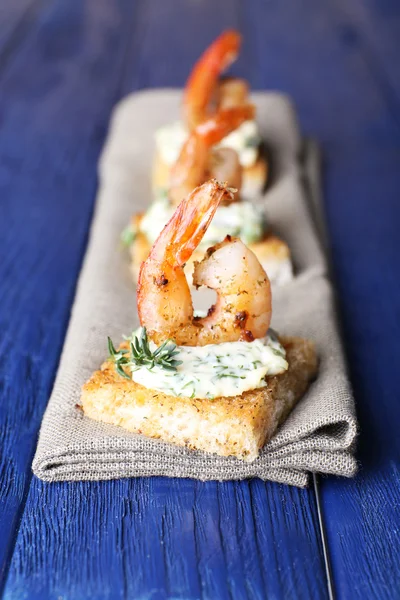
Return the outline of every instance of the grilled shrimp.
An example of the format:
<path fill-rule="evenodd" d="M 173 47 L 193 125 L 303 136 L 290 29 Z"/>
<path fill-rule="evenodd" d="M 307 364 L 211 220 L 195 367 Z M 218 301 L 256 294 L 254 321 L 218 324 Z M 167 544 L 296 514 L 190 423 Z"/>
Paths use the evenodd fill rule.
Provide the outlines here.
<path fill-rule="evenodd" d="M 248 83 L 245 80 L 237 78 L 227 78 L 219 83 L 217 94 L 218 96 L 217 100 L 218 110 L 235 107 L 242 106 L 248 103 L 249 89 Z"/>
<path fill-rule="evenodd" d="M 209 112 L 211 101 L 217 89 L 219 75 L 235 61 L 238 55 L 241 43 L 241 36 L 235 30 L 228 30 L 221 34 L 205 51 L 196 63 L 187 81 L 184 92 L 184 100 L 183 104 L 184 114 L 184 120 L 189 130 L 193 130 L 196 126 L 210 116 Z"/>
<path fill-rule="evenodd" d="M 196 187 L 211 177 L 216 177 L 220 180 L 227 181 L 230 186 L 240 189 L 242 172 L 236 152 L 231 149 L 213 149 L 212 147 L 247 120 L 254 118 L 254 105 L 246 105 L 245 106 L 230 108 L 220 111 L 214 116 L 200 124 L 189 136 L 182 149 L 178 159 L 171 172 L 170 181 L 169 197 L 172 203 L 176 206 Z"/>
<path fill-rule="evenodd" d="M 196 287 L 205 286 L 217 292 L 217 302 L 209 309 L 207 317 L 199 318 L 194 316 L 192 298 L 183 268 L 203 237 L 221 201 L 232 195 L 232 191 L 224 184 L 211 180 L 196 188 L 188 197 L 183 200 L 153 246 L 148 258 L 142 264 L 139 275 L 137 297 L 139 318 L 142 326 L 146 327 L 150 339 L 159 344 L 170 337 L 179 345 L 200 346 L 241 340 L 248 341 L 265 336 L 271 320 L 271 291 L 268 277 L 255 255 L 237 238 L 226 237 L 224 241 L 209 249 L 201 262 L 195 264 L 193 280 Z"/>

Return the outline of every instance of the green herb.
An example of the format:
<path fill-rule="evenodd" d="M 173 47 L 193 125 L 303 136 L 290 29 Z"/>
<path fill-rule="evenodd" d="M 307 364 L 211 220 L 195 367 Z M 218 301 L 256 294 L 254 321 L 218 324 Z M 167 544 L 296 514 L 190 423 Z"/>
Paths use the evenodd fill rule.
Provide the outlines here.
<path fill-rule="evenodd" d="M 124 367 L 126 367 L 131 363 L 127 355 L 129 351 L 125 349 L 116 350 L 110 337 L 108 337 L 108 346 L 110 358 L 114 363 L 116 371 L 123 377 L 127 379 L 131 379 L 129 375 L 124 371 Z"/>
<path fill-rule="evenodd" d="M 267 334 L 273 342 L 275 342 L 279 343 L 279 339 L 278 334 L 271 326 L 268 330 Z"/>
<path fill-rule="evenodd" d="M 150 370 L 155 366 L 162 368 L 169 371 L 176 371 L 178 366 L 183 363 L 174 358 L 179 352 L 175 343 L 171 340 L 166 341 L 154 351 L 151 350 L 146 330 L 143 326 L 138 334 L 130 338 L 130 350 L 124 349 L 116 350 L 111 339 L 108 336 L 108 345 L 110 356 L 114 363 L 117 371 L 120 375 L 128 379 L 131 379 L 124 369 L 128 368 L 131 372 L 135 371 L 144 366 Z"/>
<path fill-rule="evenodd" d="M 165 188 L 161 187 L 157 189 L 157 200 L 164 200 L 168 199 L 168 188 Z"/>
<path fill-rule="evenodd" d="M 143 326 L 138 335 L 132 339 L 130 344 L 131 350 L 131 355 L 132 363 L 137 368 L 132 368 L 132 370 L 136 370 L 142 366 L 146 366 L 148 369 L 152 369 L 156 365 L 166 370 L 172 371 L 176 371 L 178 366 L 183 363 L 182 361 L 178 361 L 173 357 L 180 353 L 175 343 L 171 340 L 167 340 L 153 352 L 150 348 L 146 330 Z"/>
<path fill-rule="evenodd" d="M 271 347 L 271 351 L 272 351 L 274 355 L 285 359 L 285 354 L 281 351 L 277 349 Z"/>
<path fill-rule="evenodd" d="M 122 243 L 124 247 L 129 247 L 134 241 L 136 237 L 137 233 L 133 227 L 130 223 L 122 232 L 120 238 Z"/>
<path fill-rule="evenodd" d="M 260 143 L 260 139 L 259 136 L 255 135 L 251 136 L 250 136 L 245 139 L 245 146 L 248 147 L 258 147 Z"/>

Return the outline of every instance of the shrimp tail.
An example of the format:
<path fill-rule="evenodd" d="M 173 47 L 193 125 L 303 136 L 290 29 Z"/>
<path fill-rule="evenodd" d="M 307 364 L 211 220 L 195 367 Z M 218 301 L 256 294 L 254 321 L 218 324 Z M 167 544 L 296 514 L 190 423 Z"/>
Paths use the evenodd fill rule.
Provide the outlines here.
<path fill-rule="evenodd" d="M 222 72 L 226 70 L 237 58 L 241 44 L 241 37 L 239 33 L 233 30 L 227 30 L 218 37 L 205 51 L 196 63 L 187 81 L 184 92 L 184 119 L 190 129 L 194 128 L 196 125 L 207 117 L 207 108 L 217 83 L 218 78 Z"/>
<path fill-rule="evenodd" d="M 170 177 L 169 197 L 173 205 L 177 206 L 186 195 L 194 188 L 199 185 L 213 173 L 208 173 L 209 160 L 212 147 L 220 142 L 229 134 L 240 126 L 243 122 L 254 118 L 256 108 L 252 105 L 248 104 L 243 106 L 222 110 L 196 127 L 184 144 L 178 159 L 172 169 Z M 241 177 L 241 167 L 237 162 L 237 173 L 235 173 L 232 181 L 227 169 L 227 175 L 222 178 L 228 180 L 229 184 L 237 187 L 237 182 Z"/>
<path fill-rule="evenodd" d="M 212 146 L 220 142 L 225 137 L 240 126 L 245 121 L 255 119 L 255 106 L 250 104 L 238 107 L 233 107 L 221 110 L 212 118 L 205 121 L 197 126 L 196 133 L 208 147 Z"/>
<path fill-rule="evenodd" d="M 213 179 L 196 188 L 182 201 L 154 244 L 149 256 L 150 258 L 159 260 L 163 258 L 181 266 L 189 259 L 193 252 L 200 243 L 221 201 L 231 201 L 234 191 L 225 184 Z"/>

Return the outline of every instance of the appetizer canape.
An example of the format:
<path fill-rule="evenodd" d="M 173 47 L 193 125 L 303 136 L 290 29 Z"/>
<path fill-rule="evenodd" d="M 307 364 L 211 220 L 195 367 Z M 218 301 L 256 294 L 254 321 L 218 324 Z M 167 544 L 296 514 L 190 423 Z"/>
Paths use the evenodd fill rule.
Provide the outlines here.
<path fill-rule="evenodd" d="M 314 345 L 311 341 L 295 337 L 280 337 L 270 329 L 271 313 L 271 289 L 268 277 L 256 256 L 240 239 L 229 236 L 206 251 L 204 258 L 194 265 L 193 283 L 196 287 L 205 286 L 217 292 L 217 300 L 205 316 L 195 316 L 191 294 L 183 267 L 199 245 L 220 203 L 231 204 L 234 193 L 225 185 L 212 180 L 198 187 L 181 202 L 154 244 L 149 255 L 141 265 L 137 293 L 137 303 L 141 329 L 123 342 L 117 350 L 109 339 L 109 358 L 82 388 L 82 408 L 88 417 L 123 427 L 130 431 L 190 448 L 251 461 L 256 459 L 259 452 L 307 389 L 317 370 L 317 360 Z"/>
<path fill-rule="evenodd" d="M 188 136 L 197 126 L 220 110 L 244 105 L 248 103 L 249 87 L 245 80 L 234 78 L 220 79 L 220 75 L 236 60 L 240 49 L 241 35 L 235 31 L 230 30 L 221 34 L 207 49 L 196 63 L 187 81 L 184 92 L 182 120 L 164 126 L 156 132 L 156 152 L 153 170 L 153 186 L 155 193 L 168 189 L 171 168 L 175 163 Z M 234 149 L 237 153 L 243 169 L 243 183 L 242 194 L 244 198 L 254 198 L 263 188 L 267 180 L 268 165 L 261 151 L 261 138 L 253 115 L 227 134 L 219 142 L 220 146 Z"/>
<path fill-rule="evenodd" d="M 193 270 L 194 261 L 199 260 L 209 246 L 216 243 L 228 234 L 238 237 L 256 254 L 262 265 L 268 273 L 272 283 L 283 284 L 292 278 L 292 267 L 289 248 L 286 243 L 271 233 L 262 210 L 254 204 L 242 198 L 242 181 L 243 169 L 239 162 L 237 152 L 231 148 L 222 148 L 217 146 L 218 142 L 242 123 L 254 115 L 254 108 L 251 104 L 222 110 L 197 126 L 184 143 L 177 161 L 171 170 L 170 185 L 167 193 L 158 195 L 145 213 L 134 215 L 124 237 L 130 248 L 133 277 L 136 281 L 140 265 L 147 257 L 153 244 L 164 226 L 172 216 L 177 205 L 196 187 L 212 177 L 225 182 L 237 192 L 225 197 L 218 209 L 214 219 L 197 248 L 189 258 L 185 267 L 185 271 L 190 281 Z"/>

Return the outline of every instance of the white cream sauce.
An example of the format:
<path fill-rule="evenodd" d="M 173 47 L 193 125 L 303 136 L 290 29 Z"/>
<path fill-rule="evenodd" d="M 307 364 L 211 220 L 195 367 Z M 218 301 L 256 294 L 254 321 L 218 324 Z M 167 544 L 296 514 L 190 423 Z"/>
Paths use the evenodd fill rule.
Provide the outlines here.
<path fill-rule="evenodd" d="M 227 206 L 220 206 L 217 210 L 207 230 L 199 247 L 201 249 L 206 249 L 210 246 L 222 241 L 227 234 L 241 238 L 245 244 L 250 244 L 263 239 L 266 229 L 266 223 L 264 214 L 260 208 L 249 202 L 243 201 L 234 203 Z M 159 196 L 149 207 L 140 224 L 140 229 L 146 236 L 151 245 L 153 244 L 164 227 L 175 211 L 165 196 Z"/>
<path fill-rule="evenodd" d="M 251 167 L 256 161 L 258 156 L 261 140 L 256 121 L 250 120 L 244 123 L 226 137 L 216 146 L 233 148 L 238 154 L 240 162 L 243 167 Z M 188 134 L 182 121 L 176 121 L 157 130 L 155 136 L 157 149 L 166 165 L 172 166 L 178 158 L 182 147 L 187 138 Z"/>
<path fill-rule="evenodd" d="M 132 380 L 150 389 L 154 389 L 173 396 L 211 399 L 223 396 L 237 396 L 246 391 L 261 388 L 267 385 L 265 377 L 283 373 L 288 367 L 285 351 L 272 330 L 262 339 L 257 339 L 252 342 L 233 342 L 217 344 L 212 344 L 200 347 L 178 346 L 179 353 L 173 358 L 183 363 L 178 366 L 176 371 L 168 371 L 157 366 L 150 370 L 144 366 L 132 372 Z M 154 351 L 157 346 L 150 341 L 150 348 Z"/>

